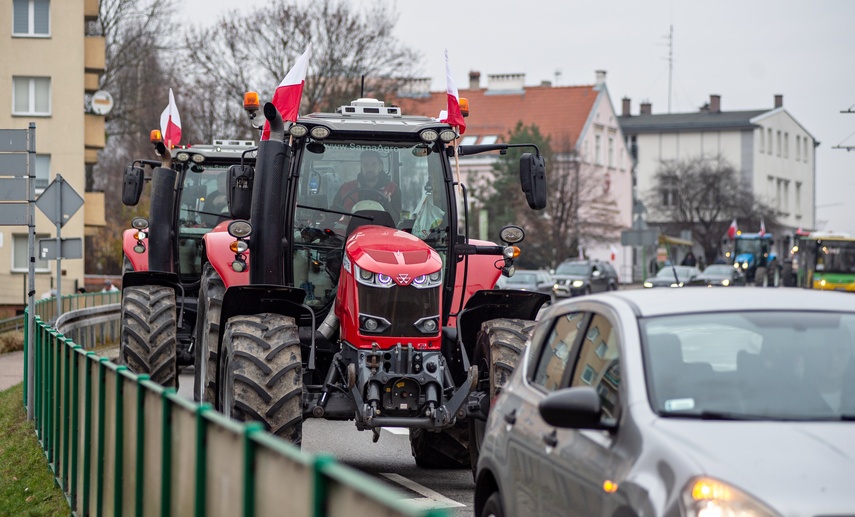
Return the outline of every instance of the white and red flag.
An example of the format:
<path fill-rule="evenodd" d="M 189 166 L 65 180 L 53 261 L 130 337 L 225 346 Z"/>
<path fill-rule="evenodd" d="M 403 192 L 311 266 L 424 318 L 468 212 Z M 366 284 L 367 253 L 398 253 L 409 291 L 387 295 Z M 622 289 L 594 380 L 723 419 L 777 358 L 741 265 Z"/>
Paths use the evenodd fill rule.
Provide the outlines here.
<path fill-rule="evenodd" d="M 765 224 L 763 219 L 761 219 L 760 229 L 759 234 L 760 236 L 764 236 L 766 233 Z"/>
<path fill-rule="evenodd" d="M 311 55 L 311 44 L 309 44 L 305 52 L 301 55 L 276 89 L 273 96 L 272 102 L 280 113 L 284 121 L 296 122 L 298 115 L 301 102 L 302 94 L 308 67 L 308 62 Z M 265 122 L 265 126 L 262 135 L 262 140 L 269 140 L 269 123 Z"/>
<path fill-rule="evenodd" d="M 729 227 L 727 231 L 727 234 L 728 238 L 732 240 L 735 239 L 736 234 L 738 230 L 737 226 L 737 222 L 734 218 L 733 220 Z"/>
<path fill-rule="evenodd" d="M 445 54 L 447 81 L 447 108 L 444 119 L 442 116 L 440 122 L 444 122 L 459 128 L 459 132 L 461 135 L 465 132 L 466 124 L 459 105 L 459 95 L 458 90 L 452 76 L 447 48 Z"/>
<path fill-rule="evenodd" d="M 168 106 L 163 111 L 160 119 L 161 131 L 164 143 L 168 149 L 178 145 L 181 139 L 181 122 L 175 101 L 172 89 L 170 87 L 168 96 L 169 98 Z"/>

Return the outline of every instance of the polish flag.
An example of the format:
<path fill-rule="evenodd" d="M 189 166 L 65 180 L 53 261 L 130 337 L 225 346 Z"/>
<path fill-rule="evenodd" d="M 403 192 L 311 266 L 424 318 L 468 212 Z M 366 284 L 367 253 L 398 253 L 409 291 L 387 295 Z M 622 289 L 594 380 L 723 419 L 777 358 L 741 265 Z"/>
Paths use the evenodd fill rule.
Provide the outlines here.
<path fill-rule="evenodd" d="M 728 238 L 732 240 L 735 239 L 736 234 L 738 230 L 737 227 L 737 223 L 735 219 L 733 219 L 733 220 L 729 227 L 727 232 Z"/>
<path fill-rule="evenodd" d="M 614 245 L 610 245 L 610 259 L 613 263 L 616 259 L 616 256 L 617 250 Z"/>
<path fill-rule="evenodd" d="M 280 113 L 284 121 L 296 122 L 300 106 L 302 94 L 308 67 L 308 62 L 311 55 L 311 45 L 310 43 L 305 52 L 299 57 L 294 65 L 276 89 L 273 96 L 272 102 Z M 269 140 L 269 123 L 265 121 L 265 124 L 262 135 L 262 140 Z"/>
<path fill-rule="evenodd" d="M 761 222 L 759 234 L 760 236 L 764 236 L 766 233 L 765 224 L 763 219 L 761 219 Z"/>
<path fill-rule="evenodd" d="M 458 90 L 452 76 L 450 63 L 448 57 L 448 52 L 446 48 L 445 55 L 447 82 L 447 109 L 444 117 L 439 121 L 458 127 L 461 135 L 465 132 L 466 124 L 459 105 L 459 95 Z"/>
<path fill-rule="evenodd" d="M 167 150 L 179 144 L 181 137 L 181 122 L 175 101 L 172 88 L 169 88 L 169 103 L 162 113 L 160 119 L 161 131 Z"/>

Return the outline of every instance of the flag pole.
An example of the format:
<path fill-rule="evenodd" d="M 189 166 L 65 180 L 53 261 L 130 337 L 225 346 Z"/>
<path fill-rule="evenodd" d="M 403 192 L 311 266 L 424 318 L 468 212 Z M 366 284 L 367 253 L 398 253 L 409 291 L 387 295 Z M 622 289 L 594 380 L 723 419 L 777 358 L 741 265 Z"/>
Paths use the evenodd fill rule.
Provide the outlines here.
<path fill-rule="evenodd" d="M 455 167 L 457 178 L 458 188 L 462 197 L 462 184 L 460 178 L 459 156 L 458 153 L 458 138 L 455 138 L 454 143 L 454 147 Z M 455 130 L 457 130 L 458 126 L 455 126 Z"/>

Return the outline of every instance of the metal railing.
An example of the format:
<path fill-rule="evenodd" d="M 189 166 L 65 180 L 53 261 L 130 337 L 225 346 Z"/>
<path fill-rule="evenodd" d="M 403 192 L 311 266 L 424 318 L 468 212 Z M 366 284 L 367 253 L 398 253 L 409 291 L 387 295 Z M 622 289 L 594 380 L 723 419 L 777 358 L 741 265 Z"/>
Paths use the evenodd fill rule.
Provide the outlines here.
<path fill-rule="evenodd" d="M 199 405 L 178 396 L 174 389 L 166 389 L 80 346 L 43 321 L 40 316 L 35 318 L 34 332 L 35 390 L 34 400 L 36 432 L 52 470 L 75 515 L 247 516 L 264 515 L 315 516 L 406 516 L 439 517 L 448 515 L 445 509 L 421 509 L 410 504 L 384 484 L 326 456 L 311 456 L 263 430 L 260 424 L 239 424 L 212 410 L 209 405 Z M 77 329 L 81 320 L 69 316 Z"/>

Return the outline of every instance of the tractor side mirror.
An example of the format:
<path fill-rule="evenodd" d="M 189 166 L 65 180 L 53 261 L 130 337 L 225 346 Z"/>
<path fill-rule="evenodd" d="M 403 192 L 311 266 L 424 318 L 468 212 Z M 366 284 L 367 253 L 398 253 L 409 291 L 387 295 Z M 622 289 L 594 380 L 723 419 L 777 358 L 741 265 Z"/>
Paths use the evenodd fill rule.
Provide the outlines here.
<path fill-rule="evenodd" d="M 122 191 L 122 201 L 125 206 L 137 206 L 144 186 L 144 169 L 140 167 L 136 167 L 132 165 L 127 167 L 124 172 Z"/>
<path fill-rule="evenodd" d="M 228 176 L 228 193 L 227 197 L 231 216 L 236 219 L 249 219 L 251 212 L 251 205 L 254 174 L 254 168 L 249 165 L 233 165 L 229 167 Z"/>
<path fill-rule="evenodd" d="M 528 205 L 533 209 L 540 210 L 546 207 L 547 201 L 547 196 L 545 174 L 545 162 L 542 156 L 529 153 L 523 153 L 520 158 L 520 181 L 522 189 L 525 194 Z"/>

